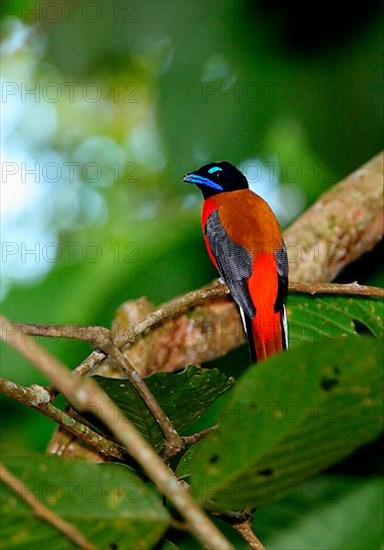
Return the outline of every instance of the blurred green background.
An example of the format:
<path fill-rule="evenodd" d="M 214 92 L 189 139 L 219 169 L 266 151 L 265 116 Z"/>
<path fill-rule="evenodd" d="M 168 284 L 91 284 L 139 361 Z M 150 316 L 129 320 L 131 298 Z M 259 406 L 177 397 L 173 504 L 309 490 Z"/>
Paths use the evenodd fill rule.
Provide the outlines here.
<path fill-rule="evenodd" d="M 180 181 L 184 173 L 205 162 L 227 159 L 243 168 L 255 190 L 268 200 L 285 227 L 326 189 L 373 156 L 382 146 L 382 40 L 379 2 L 368 1 L 357 7 L 276 1 L 111 1 L 81 2 L 45 0 L 2 3 L 2 146 L 2 302 L 4 314 L 14 321 L 49 323 L 111 324 L 115 309 L 125 300 L 145 295 L 157 304 L 209 281 L 216 275 L 208 260 L 200 232 L 200 193 Z M 3 450 L 44 449 L 53 425 L 4 398 L 1 411 L 5 424 Z M 2 344 L 2 375 L 26 385 L 42 379 L 31 366 Z M 53 340 L 43 343 L 72 368 L 90 351 L 86 344 Z M 356 265 L 359 281 L 379 284 L 378 249 L 363 266 Z M 225 365 L 248 361 L 245 348 L 218 363 Z"/>

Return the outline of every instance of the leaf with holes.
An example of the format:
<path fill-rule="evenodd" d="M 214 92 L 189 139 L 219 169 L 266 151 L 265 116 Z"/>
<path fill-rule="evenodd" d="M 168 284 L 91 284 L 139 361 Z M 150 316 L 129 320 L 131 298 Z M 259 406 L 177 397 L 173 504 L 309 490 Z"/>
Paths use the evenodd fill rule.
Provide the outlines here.
<path fill-rule="evenodd" d="M 368 333 L 378 338 L 382 338 L 384 334 L 383 311 L 383 301 L 377 298 L 363 297 L 337 296 L 320 295 L 312 296 L 301 294 L 289 294 L 287 309 L 289 324 L 289 338 L 290 344 L 295 344 L 305 340 L 314 342 L 325 343 L 336 342 L 341 336 Z"/>
<path fill-rule="evenodd" d="M 4 465 L 24 484 L 29 493 L 33 492 L 37 500 L 76 527 L 99 548 L 139 548 L 143 550 L 153 548 L 160 539 L 170 523 L 170 517 L 155 489 L 144 482 L 127 467 L 119 464 L 93 464 L 77 460 L 66 460 L 58 457 L 31 454 L 17 457 L 3 456 Z M 44 548 L 66 549 L 74 547 L 65 536 L 54 527 L 45 521 L 36 517 L 31 508 L 26 504 L 8 486 L 2 486 L 2 511 L 0 515 L 2 539 L 2 547 L 7 549 Z"/>
<path fill-rule="evenodd" d="M 180 373 L 156 373 L 146 378 L 145 381 L 151 391 L 172 422 L 177 431 L 181 433 L 188 427 L 194 423 L 215 400 L 233 385 L 234 380 L 226 376 L 217 369 L 203 369 L 191 366 Z M 144 437 L 154 445 L 157 449 L 161 449 L 164 442 L 163 434 L 143 400 L 127 379 L 117 379 L 95 376 L 94 378 L 112 399 L 135 425 Z"/>
<path fill-rule="evenodd" d="M 382 344 L 371 338 L 361 337 L 347 337 L 334 344 L 321 345 L 305 343 L 283 354 L 277 355 L 247 371 L 240 380 L 223 406 L 220 428 L 187 452 L 179 465 L 177 473 L 191 482 L 193 495 L 207 507 L 219 511 L 252 507 L 278 498 L 285 491 L 342 459 L 360 445 L 376 437 L 382 428 Z"/>

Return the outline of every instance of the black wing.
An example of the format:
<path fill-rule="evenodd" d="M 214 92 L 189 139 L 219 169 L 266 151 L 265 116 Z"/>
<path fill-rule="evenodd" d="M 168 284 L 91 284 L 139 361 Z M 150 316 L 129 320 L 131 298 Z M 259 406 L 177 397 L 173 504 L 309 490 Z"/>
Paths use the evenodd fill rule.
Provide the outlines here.
<path fill-rule="evenodd" d="M 288 260 L 286 248 L 283 241 L 281 248 L 274 251 L 274 255 L 276 260 L 278 276 L 278 292 L 274 306 L 275 313 L 282 310 L 285 303 L 288 290 Z"/>
<path fill-rule="evenodd" d="M 227 285 L 235 301 L 248 317 L 252 319 L 255 315 L 255 309 L 248 289 L 247 282 L 252 273 L 252 261 L 250 253 L 242 246 L 232 241 L 225 230 L 219 218 L 218 211 L 216 210 L 209 216 L 204 229 L 212 253 L 216 261 L 220 274 Z"/>
<path fill-rule="evenodd" d="M 288 259 L 285 245 L 283 240 L 282 247 L 274 252 L 276 260 L 278 275 L 278 292 L 274 306 L 274 310 L 281 313 L 281 327 L 283 343 L 283 349 L 288 349 L 288 329 L 285 306 L 285 303 L 288 291 Z"/>

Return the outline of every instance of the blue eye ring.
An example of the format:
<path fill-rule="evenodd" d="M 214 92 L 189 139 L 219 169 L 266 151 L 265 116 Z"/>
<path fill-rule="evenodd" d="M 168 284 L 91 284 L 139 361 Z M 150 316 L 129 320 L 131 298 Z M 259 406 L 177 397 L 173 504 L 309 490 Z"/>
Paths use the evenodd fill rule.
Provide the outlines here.
<path fill-rule="evenodd" d="M 217 166 L 213 166 L 215 167 L 210 168 L 208 171 L 209 174 L 213 174 L 219 171 L 220 172 L 224 171 L 223 170 L 223 169 Z"/>

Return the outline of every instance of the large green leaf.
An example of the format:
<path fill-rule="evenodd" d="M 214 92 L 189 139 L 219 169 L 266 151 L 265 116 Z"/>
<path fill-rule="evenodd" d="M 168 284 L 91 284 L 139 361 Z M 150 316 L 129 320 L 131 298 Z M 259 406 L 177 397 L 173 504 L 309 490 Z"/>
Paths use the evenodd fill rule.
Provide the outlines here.
<path fill-rule="evenodd" d="M 301 294 L 290 294 L 287 307 L 289 319 L 289 336 L 290 344 L 294 344 L 304 340 L 326 343 L 335 342 L 346 335 L 354 335 L 364 333 L 369 333 L 379 338 L 383 337 L 384 333 L 383 312 L 383 301 L 377 298 L 321 295 L 313 296 Z"/>
<path fill-rule="evenodd" d="M 193 493 L 206 507 L 217 510 L 240 509 L 280 498 L 283 492 L 346 456 L 358 446 L 376 437 L 382 428 L 382 345 L 371 338 L 353 337 L 343 339 L 339 342 L 322 346 L 305 343 L 286 353 L 276 356 L 248 371 L 240 380 L 221 412 L 221 426 L 198 445 L 191 448 L 179 465 L 178 474 L 190 478 Z"/>
<path fill-rule="evenodd" d="M 146 378 L 145 381 L 159 403 L 165 411 L 177 430 L 181 432 L 196 421 L 216 398 L 233 385 L 233 379 L 227 377 L 217 369 L 202 369 L 192 366 L 177 374 L 167 373 L 156 373 Z M 108 378 L 95 375 L 95 379 L 134 424 L 146 439 L 152 443 L 158 450 L 165 440 L 163 434 L 143 400 L 132 386 L 128 380 Z"/>
<path fill-rule="evenodd" d="M 383 504 L 383 478 L 366 476 L 357 477 L 334 475 L 321 475 L 300 485 L 277 503 L 258 509 L 254 516 L 254 529 L 266 547 L 275 550 L 322 550 L 326 549 L 341 550 L 348 548 L 355 550 L 380 549 L 383 541 L 384 513 Z"/>
<path fill-rule="evenodd" d="M 117 464 L 92 464 L 80 461 L 69 461 L 61 458 L 30 454 L 16 457 L 4 457 L 4 463 L 14 475 L 24 482 L 28 490 L 36 493 L 36 498 L 60 516 L 79 528 L 83 534 L 101 548 L 150 549 L 159 540 L 169 524 L 170 516 L 163 506 L 159 495 L 125 466 Z M 6 486 L 2 486 L 1 541 L 1 548 L 37 549 L 44 548 L 66 549 L 73 548 L 73 544 L 59 531 L 46 522 L 36 517 L 29 506 L 24 503 L 17 495 Z"/>

